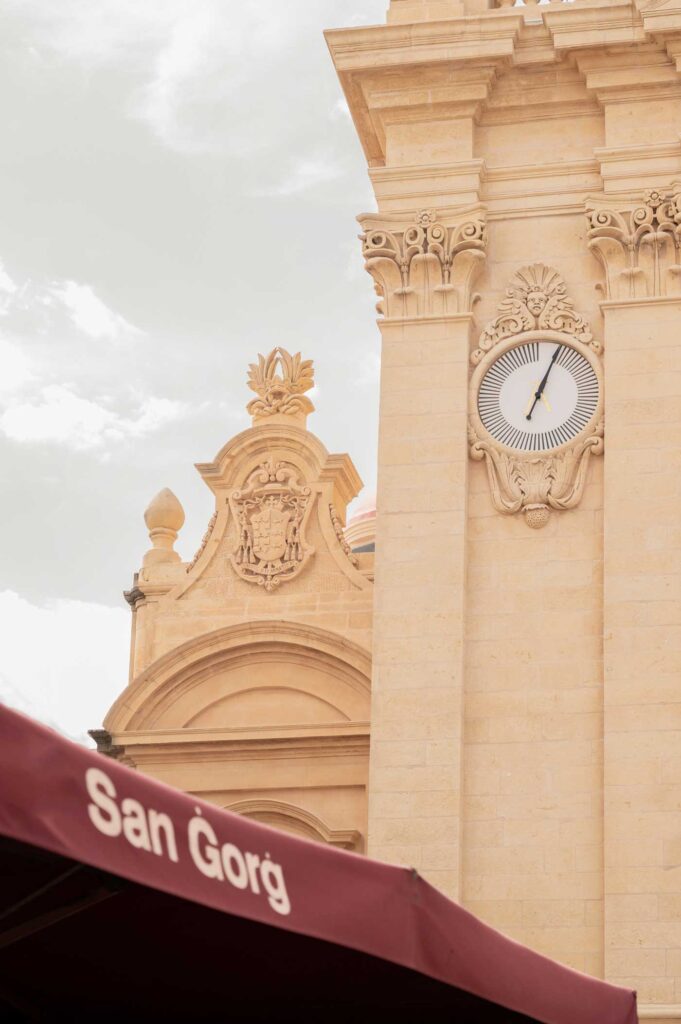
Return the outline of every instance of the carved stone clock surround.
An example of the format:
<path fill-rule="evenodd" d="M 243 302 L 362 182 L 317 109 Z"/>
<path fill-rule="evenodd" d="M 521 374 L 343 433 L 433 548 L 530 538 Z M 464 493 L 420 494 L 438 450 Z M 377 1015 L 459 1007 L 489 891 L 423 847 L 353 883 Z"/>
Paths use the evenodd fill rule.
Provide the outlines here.
<path fill-rule="evenodd" d="M 523 268 L 516 273 L 499 308 L 499 314 L 482 332 L 479 345 L 470 356 L 475 369 L 470 379 L 469 398 L 469 452 L 474 461 L 485 461 L 492 501 L 495 509 L 502 514 L 512 514 L 522 511 L 527 525 L 534 529 L 546 526 L 552 510 L 565 510 L 577 506 L 583 494 L 590 456 L 603 453 L 603 368 L 598 354 L 602 346 L 594 340 L 588 325 L 573 309 L 561 277 L 556 271 L 541 263 Z M 599 393 L 596 411 L 584 429 L 573 440 L 546 452 L 520 452 L 499 442 L 483 426 L 478 410 L 478 392 L 483 377 L 492 364 L 505 352 L 523 343 L 542 340 L 554 341 L 573 348 L 589 361 L 598 379 Z"/>

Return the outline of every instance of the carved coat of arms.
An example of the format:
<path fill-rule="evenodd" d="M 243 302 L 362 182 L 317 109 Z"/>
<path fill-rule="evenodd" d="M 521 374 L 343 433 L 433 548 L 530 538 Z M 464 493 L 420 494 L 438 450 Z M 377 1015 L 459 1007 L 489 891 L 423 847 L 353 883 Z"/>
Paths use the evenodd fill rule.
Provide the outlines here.
<path fill-rule="evenodd" d="M 311 489 L 298 481 L 297 469 L 287 463 L 271 461 L 263 464 L 250 474 L 243 488 L 232 493 L 229 500 L 232 513 L 238 528 L 238 543 L 231 557 L 233 568 L 244 580 L 255 583 L 270 591 L 299 573 L 313 552 L 313 548 L 306 544 L 304 531 L 311 508 Z"/>

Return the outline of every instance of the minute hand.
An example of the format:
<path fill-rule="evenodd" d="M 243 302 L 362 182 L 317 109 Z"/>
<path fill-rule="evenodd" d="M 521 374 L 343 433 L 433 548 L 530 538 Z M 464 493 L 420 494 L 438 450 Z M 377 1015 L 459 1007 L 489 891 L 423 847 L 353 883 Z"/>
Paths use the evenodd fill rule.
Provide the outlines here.
<path fill-rule="evenodd" d="M 527 421 L 531 420 L 533 411 L 538 401 L 540 400 L 544 390 L 552 368 L 563 346 L 559 345 L 556 349 L 551 359 L 550 363 L 544 376 L 541 381 L 535 394 L 534 401 L 529 411 L 526 416 Z"/>

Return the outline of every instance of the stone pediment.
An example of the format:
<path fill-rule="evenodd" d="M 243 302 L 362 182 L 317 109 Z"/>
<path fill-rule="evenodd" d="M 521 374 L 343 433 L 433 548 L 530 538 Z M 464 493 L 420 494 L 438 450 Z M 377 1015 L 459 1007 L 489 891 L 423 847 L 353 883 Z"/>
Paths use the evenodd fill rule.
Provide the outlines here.
<path fill-rule="evenodd" d="M 304 393 L 313 386 L 312 362 L 277 349 L 250 366 L 249 385 L 257 397 L 248 404 L 254 424 L 227 442 L 212 462 L 196 464 L 199 472 L 214 496 L 215 506 L 198 550 L 189 562 L 182 563 L 172 548 L 181 520 L 173 504 L 173 523 L 165 528 L 164 509 L 170 508 L 168 496 L 156 498 L 146 519 L 154 524 L 153 547 L 137 579 L 138 600 L 150 598 L 212 606 L 216 613 L 233 602 L 240 608 L 248 598 L 277 600 L 275 595 L 298 588 L 319 587 L 320 576 L 324 582 L 322 588 L 368 590 L 372 585 L 357 568 L 357 560 L 342 537 L 347 506 L 363 485 L 349 456 L 330 454 L 318 438 L 305 428 L 306 415 L 315 408 Z"/>

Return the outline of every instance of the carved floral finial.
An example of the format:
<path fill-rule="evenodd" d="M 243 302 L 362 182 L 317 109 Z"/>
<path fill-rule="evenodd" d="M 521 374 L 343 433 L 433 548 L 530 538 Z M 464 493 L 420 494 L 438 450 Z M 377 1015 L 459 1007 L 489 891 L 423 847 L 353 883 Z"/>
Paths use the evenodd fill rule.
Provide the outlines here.
<path fill-rule="evenodd" d="M 471 361 L 475 364 L 479 363 L 485 353 L 505 338 L 528 331 L 546 329 L 567 333 L 598 352 L 601 346 L 594 340 L 588 322 L 574 310 L 572 299 L 568 298 L 565 282 L 556 270 L 542 263 L 536 263 L 521 268 L 514 275 L 498 308 L 500 312 L 487 326 L 480 336 L 479 347 L 471 354 Z"/>
<path fill-rule="evenodd" d="M 173 548 L 179 531 L 184 524 L 185 518 L 183 507 L 172 491 L 168 488 L 164 488 L 153 498 L 144 513 L 144 517 L 152 544 L 152 548 L 148 550 L 143 559 L 143 566 L 168 562 L 180 562 L 180 556 Z"/>
<path fill-rule="evenodd" d="M 314 404 L 303 394 L 314 386 L 313 360 L 302 360 L 300 353 L 292 355 L 282 348 L 278 347 L 270 352 L 268 356 L 258 355 L 258 364 L 249 364 L 248 387 L 259 396 L 248 403 L 247 410 L 256 420 L 276 414 L 281 414 L 302 418 L 314 410 Z"/>

